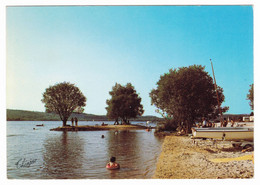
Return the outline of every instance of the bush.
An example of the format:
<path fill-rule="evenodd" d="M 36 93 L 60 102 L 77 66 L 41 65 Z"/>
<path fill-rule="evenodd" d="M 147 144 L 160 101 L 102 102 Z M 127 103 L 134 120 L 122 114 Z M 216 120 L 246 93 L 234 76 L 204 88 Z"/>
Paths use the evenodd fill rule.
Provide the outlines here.
<path fill-rule="evenodd" d="M 178 123 L 177 125 L 177 122 L 173 119 L 166 119 L 164 120 L 160 122 L 159 122 L 156 128 L 156 132 L 169 131 L 176 131 Z"/>

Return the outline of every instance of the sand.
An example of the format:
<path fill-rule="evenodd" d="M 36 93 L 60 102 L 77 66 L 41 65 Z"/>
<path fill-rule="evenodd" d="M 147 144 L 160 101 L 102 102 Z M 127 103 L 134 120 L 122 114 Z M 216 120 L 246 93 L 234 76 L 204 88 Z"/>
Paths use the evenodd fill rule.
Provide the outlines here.
<path fill-rule="evenodd" d="M 200 140 L 197 145 L 193 140 L 186 136 L 166 136 L 162 147 L 162 151 L 158 159 L 156 171 L 153 178 L 158 179 L 205 179 L 248 178 L 252 178 L 254 175 L 254 165 L 252 159 L 253 151 L 247 152 L 242 152 L 242 148 L 234 148 L 230 142 L 224 141 L 218 141 L 217 146 L 212 144 L 214 143 L 209 140 Z"/>
<path fill-rule="evenodd" d="M 99 125 L 90 126 L 88 125 L 74 126 L 64 126 L 51 129 L 49 130 L 54 131 L 91 131 L 108 130 L 132 130 L 147 129 L 147 127 L 146 126 L 131 124 L 129 125 L 107 125 L 103 126 Z"/>

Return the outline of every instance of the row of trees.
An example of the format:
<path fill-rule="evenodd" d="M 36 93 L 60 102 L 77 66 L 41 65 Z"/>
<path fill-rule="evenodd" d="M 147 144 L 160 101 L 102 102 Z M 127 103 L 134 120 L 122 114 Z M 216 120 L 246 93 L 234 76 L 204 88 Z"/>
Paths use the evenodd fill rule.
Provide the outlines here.
<path fill-rule="evenodd" d="M 62 82 L 64 83 L 59 83 L 46 89 L 46 90 L 43 94 L 42 102 L 45 104 L 46 112 L 50 112 L 58 114 L 63 122 L 63 126 L 66 126 L 66 123 L 73 112 L 82 113 L 86 104 L 87 99 L 79 89 L 75 85 L 68 82 Z M 121 123 L 125 124 L 129 124 L 129 118 L 135 118 L 142 115 L 144 111 L 141 103 L 141 99 L 134 88 L 130 82 L 125 86 L 116 83 L 115 85 L 109 93 L 111 95 L 111 99 L 107 100 L 107 115 L 109 119 L 114 119 L 118 125 L 121 118 Z"/>
<path fill-rule="evenodd" d="M 213 119 L 217 117 L 228 110 L 228 107 L 218 107 L 218 100 L 220 105 L 224 102 L 225 99 L 222 88 L 218 86 L 214 86 L 213 80 L 205 70 L 205 67 L 198 65 L 192 65 L 192 66 L 175 69 L 170 69 L 169 72 L 162 75 L 157 83 L 157 88 L 153 89 L 150 94 L 151 100 L 151 104 L 156 106 L 162 115 L 173 123 L 182 123 L 186 128 L 189 132 L 191 127 L 196 121 L 200 121 L 203 117 L 209 119 Z M 44 91 L 42 102 L 45 103 L 46 111 L 59 114 L 64 126 L 73 111 L 83 112 L 83 108 L 86 104 L 86 98 L 76 86 L 67 82 L 64 82 L 51 86 Z M 107 105 L 107 116 L 118 124 L 120 119 L 123 124 L 129 124 L 129 119 L 142 115 L 144 111 L 141 103 L 141 99 L 134 88 L 131 83 L 127 83 L 124 87 L 117 82 L 110 92 L 111 98 L 106 101 Z M 253 110 L 253 84 L 247 97 L 250 101 L 250 104 Z"/>

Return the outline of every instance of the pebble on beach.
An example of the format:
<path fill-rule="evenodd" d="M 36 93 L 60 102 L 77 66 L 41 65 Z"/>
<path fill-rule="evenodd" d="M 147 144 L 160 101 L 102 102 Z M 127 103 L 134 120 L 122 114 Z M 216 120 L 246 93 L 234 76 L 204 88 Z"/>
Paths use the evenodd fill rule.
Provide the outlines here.
<path fill-rule="evenodd" d="M 231 160 L 227 162 L 214 162 L 210 161 L 211 159 L 228 158 L 234 158 L 241 157 L 247 155 L 253 155 L 253 151 L 244 153 L 241 150 L 233 148 L 230 142 L 225 142 L 220 141 L 217 148 L 209 144 L 211 141 L 207 140 L 203 140 L 199 141 L 198 145 L 193 142 L 189 137 L 181 136 L 166 136 L 163 143 L 161 155 L 159 157 L 155 174 L 153 178 L 178 179 L 215 179 L 238 178 L 253 178 L 254 174 L 254 165 L 252 160 Z"/>

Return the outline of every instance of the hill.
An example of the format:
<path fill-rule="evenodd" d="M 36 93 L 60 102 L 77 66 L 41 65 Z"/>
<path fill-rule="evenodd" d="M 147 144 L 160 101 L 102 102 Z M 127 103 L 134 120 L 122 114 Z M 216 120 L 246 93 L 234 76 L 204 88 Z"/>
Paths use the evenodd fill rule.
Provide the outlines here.
<path fill-rule="evenodd" d="M 35 111 L 17 110 L 7 109 L 7 121 L 59 121 L 60 119 L 58 115 L 53 113 L 39 112 Z M 80 114 L 74 113 L 73 112 L 72 117 L 76 117 L 81 121 L 93 121 L 91 120 L 100 121 L 109 121 L 109 119 L 104 115 L 98 115 L 82 113 Z M 140 116 L 138 117 L 129 121 L 159 121 L 163 119 L 155 116 Z"/>
<path fill-rule="evenodd" d="M 53 113 L 50 113 L 33 111 L 19 110 L 7 109 L 7 121 L 59 121 L 60 119 L 58 115 Z M 104 115 L 98 115 L 82 113 L 82 114 L 73 113 L 71 117 L 76 117 L 81 121 L 93 121 L 91 120 L 100 121 L 109 121 L 109 119 Z M 159 118 L 155 116 L 138 116 L 137 118 L 129 120 L 132 121 L 160 121 L 164 118 Z M 227 118 L 225 119 L 231 118 L 235 120 L 242 120 L 243 115 L 244 116 L 250 116 L 247 114 L 225 114 L 224 113 L 223 118 Z M 219 118 L 214 121 L 218 120 L 219 122 L 220 118 Z"/>

